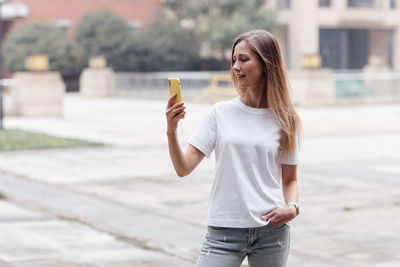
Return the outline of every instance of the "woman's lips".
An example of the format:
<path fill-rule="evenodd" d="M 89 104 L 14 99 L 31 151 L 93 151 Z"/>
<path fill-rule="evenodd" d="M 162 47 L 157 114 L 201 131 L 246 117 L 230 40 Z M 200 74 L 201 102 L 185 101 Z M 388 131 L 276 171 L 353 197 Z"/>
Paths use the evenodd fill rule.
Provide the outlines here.
<path fill-rule="evenodd" d="M 236 79 L 239 80 L 243 79 L 245 76 L 246 75 L 236 75 Z"/>

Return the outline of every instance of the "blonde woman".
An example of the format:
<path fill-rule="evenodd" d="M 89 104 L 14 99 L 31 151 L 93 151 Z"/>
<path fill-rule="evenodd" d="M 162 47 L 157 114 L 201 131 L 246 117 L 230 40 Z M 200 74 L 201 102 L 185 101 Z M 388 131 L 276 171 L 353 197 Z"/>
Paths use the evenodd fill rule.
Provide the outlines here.
<path fill-rule="evenodd" d="M 263 30 L 256 30 L 238 36 L 233 44 L 230 70 L 233 83 L 239 94 L 238 98 L 228 101 L 216 103 L 205 116 L 196 132 L 190 137 L 188 149 L 184 152 L 180 149 L 176 131 L 180 116 L 185 114 L 185 107 L 183 103 L 171 105 L 174 96 L 169 99 L 166 113 L 167 121 L 167 132 L 170 156 L 177 174 L 182 177 L 191 173 L 204 157 L 209 157 L 215 149 L 216 164 L 215 177 L 209 202 L 209 212 L 207 221 L 208 231 L 197 262 L 198 267 L 228 267 L 240 266 L 247 255 L 249 267 L 274 266 L 285 266 L 289 252 L 290 230 L 288 223 L 299 214 L 297 171 L 299 130 L 302 124 L 290 98 L 286 75 L 277 40 L 268 32 Z"/>

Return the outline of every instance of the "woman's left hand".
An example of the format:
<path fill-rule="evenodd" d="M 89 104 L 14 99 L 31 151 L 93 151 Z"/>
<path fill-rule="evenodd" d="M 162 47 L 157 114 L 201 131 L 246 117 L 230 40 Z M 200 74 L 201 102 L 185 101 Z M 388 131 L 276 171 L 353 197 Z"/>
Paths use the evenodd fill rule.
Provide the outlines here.
<path fill-rule="evenodd" d="M 270 218 L 269 224 L 270 224 L 274 226 L 280 226 L 290 221 L 296 217 L 297 216 L 296 209 L 293 205 L 290 205 L 284 208 L 277 208 L 268 213 L 268 214 L 261 216 L 262 219 L 266 221 Z"/>

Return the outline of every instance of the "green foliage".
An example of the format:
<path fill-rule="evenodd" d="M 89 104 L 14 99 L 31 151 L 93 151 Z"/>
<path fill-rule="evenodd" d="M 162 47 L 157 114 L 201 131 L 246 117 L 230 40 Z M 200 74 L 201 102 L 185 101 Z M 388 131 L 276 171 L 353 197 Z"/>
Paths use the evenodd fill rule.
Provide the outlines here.
<path fill-rule="evenodd" d="M 244 12 L 239 9 L 234 10 L 231 14 L 225 16 L 222 10 L 216 10 L 210 14 L 210 18 L 207 22 L 207 31 L 206 33 L 209 39 L 211 46 L 220 49 L 230 49 L 232 45 L 233 40 L 241 33 L 256 29 L 267 29 L 271 30 L 275 18 L 273 12 L 264 8 L 257 9 L 255 5 L 244 9 L 247 11 L 253 10 L 251 13 L 243 14 Z M 243 1 L 242 4 L 248 4 L 253 1 Z"/>
<path fill-rule="evenodd" d="M 11 72 L 21 71 L 25 70 L 25 58 L 31 55 L 41 53 L 49 56 L 49 67 L 51 71 L 59 71 L 63 73 L 73 73 L 80 72 L 83 67 L 83 52 L 77 44 L 72 40 L 68 39 L 63 30 L 52 24 L 41 22 L 27 22 L 19 26 L 12 31 L 5 42 L 3 50 L 5 66 Z"/>
<path fill-rule="evenodd" d="M 61 29 L 51 24 L 41 23 L 25 23 L 12 31 L 5 43 L 4 50 L 5 64 L 8 70 L 12 72 L 24 70 L 24 61 L 27 56 L 39 53 L 48 54 L 50 61 L 50 70 L 59 71 L 65 76 L 70 76 L 80 72 L 92 56 L 104 56 L 107 60 L 108 65 L 116 71 L 164 71 L 181 70 L 226 69 L 228 65 L 224 57 L 212 58 L 216 55 L 224 55 L 225 51 L 230 49 L 233 39 L 240 33 L 257 28 L 270 29 L 274 26 L 275 14 L 264 7 L 264 0 L 206 0 L 202 1 L 190 0 L 166 0 L 162 9 L 149 24 L 140 30 L 132 30 L 125 20 L 112 12 L 104 9 L 87 13 L 82 19 L 77 28 L 75 41 L 69 39 Z M 205 42 L 211 49 L 210 58 L 200 58 L 199 53 L 200 49 Z"/>
<path fill-rule="evenodd" d="M 102 146 L 103 144 L 84 141 L 75 139 L 61 138 L 45 134 L 31 132 L 14 129 L 9 129 L 5 130 L 0 130 L 0 151 L 28 150 L 37 149 L 62 148 L 67 148 L 89 146 Z"/>
<path fill-rule="evenodd" d="M 128 70 L 130 68 L 126 66 L 126 53 L 129 53 L 128 49 L 131 47 L 132 37 L 132 31 L 126 21 L 122 18 L 110 11 L 105 9 L 87 13 L 82 19 L 78 26 L 76 36 L 76 40 L 84 49 L 86 62 L 88 62 L 89 58 L 95 56 L 104 56 L 107 60 L 107 64 L 116 71 Z"/>
<path fill-rule="evenodd" d="M 198 61 L 198 56 L 199 44 L 192 33 L 184 29 L 174 20 L 168 19 L 160 13 L 157 17 L 142 30 L 136 33 L 132 39 L 129 50 L 130 52 L 126 60 L 132 63 L 131 67 L 135 70 L 144 71 L 159 71 L 186 70 L 195 68 L 194 63 Z"/>
<path fill-rule="evenodd" d="M 194 35 L 185 30 L 174 20 L 168 19 L 162 14 L 157 14 L 154 20 L 147 25 L 142 29 L 137 31 L 133 31 L 124 20 L 108 10 L 101 10 L 86 14 L 78 26 L 76 39 L 83 47 L 88 60 L 92 56 L 105 56 L 109 65 L 116 71 L 151 71 L 174 70 L 184 70 L 190 67 L 193 60 L 197 58 L 198 46 L 194 39 Z"/>
<path fill-rule="evenodd" d="M 230 49 L 234 38 L 241 33 L 251 30 L 258 29 L 263 29 L 272 30 L 275 25 L 275 20 L 276 16 L 274 12 L 265 7 L 265 0 L 206 0 L 202 1 L 192 0 L 165 0 L 165 12 L 173 16 L 180 21 L 192 21 L 195 26 L 193 29 L 204 41 L 209 43 L 211 47 L 223 51 Z"/>

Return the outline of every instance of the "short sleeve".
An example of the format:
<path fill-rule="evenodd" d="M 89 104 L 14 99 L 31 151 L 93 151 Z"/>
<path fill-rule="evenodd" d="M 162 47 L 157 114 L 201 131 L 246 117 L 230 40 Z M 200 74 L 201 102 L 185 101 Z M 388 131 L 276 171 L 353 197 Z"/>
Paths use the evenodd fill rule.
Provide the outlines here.
<path fill-rule="evenodd" d="M 197 129 L 188 140 L 188 143 L 200 150 L 208 159 L 215 148 L 217 132 L 216 121 L 216 111 L 214 105 L 206 114 L 203 118 L 198 128 Z"/>
<path fill-rule="evenodd" d="M 296 139 L 296 147 L 295 151 L 291 154 L 285 155 L 282 154 L 284 153 L 280 153 L 280 163 L 282 164 L 293 165 L 297 165 L 299 161 L 299 154 L 300 140 L 299 135 Z"/>

